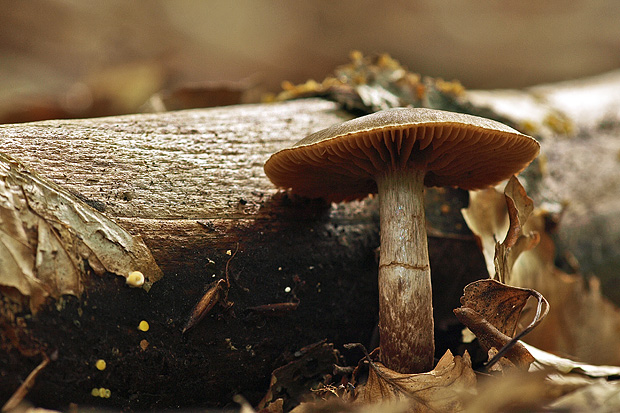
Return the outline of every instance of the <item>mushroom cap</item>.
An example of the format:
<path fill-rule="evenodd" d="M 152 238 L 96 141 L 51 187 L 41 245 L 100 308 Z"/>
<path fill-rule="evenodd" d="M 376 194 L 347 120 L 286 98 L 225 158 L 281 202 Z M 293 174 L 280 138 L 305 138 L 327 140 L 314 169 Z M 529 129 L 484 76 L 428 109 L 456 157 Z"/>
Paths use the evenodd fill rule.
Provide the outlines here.
<path fill-rule="evenodd" d="M 420 108 L 395 108 L 357 118 L 322 130 L 310 135 L 288 148 L 278 151 L 269 158 L 264 167 L 266 174 L 276 186 L 291 189 L 294 193 L 313 198 L 321 197 L 335 202 L 362 198 L 377 191 L 375 177 L 391 170 L 406 169 L 426 170 L 424 185 L 459 187 L 465 189 L 479 189 L 494 185 L 521 171 L 538 155 L 540 146 L 536 140 L 501 123 L 489 119 L 458 113 Z"/>

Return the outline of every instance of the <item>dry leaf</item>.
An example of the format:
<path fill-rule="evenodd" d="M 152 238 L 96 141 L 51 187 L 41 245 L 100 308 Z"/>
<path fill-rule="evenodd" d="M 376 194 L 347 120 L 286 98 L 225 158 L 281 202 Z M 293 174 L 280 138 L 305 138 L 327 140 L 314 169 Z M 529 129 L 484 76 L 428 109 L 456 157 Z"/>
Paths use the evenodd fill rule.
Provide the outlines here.
<path fill-rule="evenodd" d="M 143 286 L 148 290 L 153 283 L 162 277 L 162 273 L 145 245 L 140 238 L 131 235 L 116 224 L 53 183 L 45 180 L 27 170 L 18 162 L 0 153 L 0 268 L 0 287 L 13 287 L 24 297 L 28 299 L 31 311 L 35 312 L 48 296 L 57 298 L 63 294 L 81 295 L 83 287 L 83 277 L 86 272 L 84 262 L 98 274 L 108 272 L 126 277 L 132 271 L 141 271 L 149 281 Z"/>
<path fill-rule="evenodd" d="M 481 281 L 468 284 L 464 289 L 464 294 L 461 298 L 461 305 L 474 311 L 500 331 L 502 333 L 511 337 L 514 336 L 522 311 L 530 295 L 529 291 L 521 289 L 511 289 L 506 285 L 494 280 L 479 280 Z"/>
<path fill-rule="evenodd" d="M 532 212 L 527 220 L 523 222 L 524 216 L 517 214 L 522 233 L 539 233 L 539 242 L 533 249 L 527 250 L 528 240 L 524 241 L 526 248 L 520 248 L 518 240 L 511 250 L 519 253 L 518 259 L 509 257 L 503 262 L 512 267 L 506 283 L 515 286 L 534 289 L 544 295 L 553 309 L 543 322 L 541 327 L 531 332 L 526 339 L 528 343 L 547 351 L 568 355 L 589 363 L 620 365 L 620 309 L 602 296 L 598 279 L 592 275 L 587 281 L 581 274 L 567 274 L 555 267 L 555 247 L 551 234 L 547 233 L 549 213 L 541 209 Z M 462 211 L 471 230 L 480 238 L 486 263 L 491 275 L 495 270 L 494 256 L 496 240 L 500 234 L 509 232 L 509 228 L 518 226 L 516 222 L 510 223 L 506 197 L 493 189 L 470 193 L 471 198 L 470 207 Z M 512 191 L 511 196 L 518 211 L 526 203 L 520 190 Z"/>
<path fill-rule="evenodd" d="M 609 387 L 604 384 L 609 382 L 582 375 L 572 374 L 550 373 L 548 365 L 552 368 L 565 367 L 574 364 L 581 365 L 569 360 L 553 360 L 554 356 L 541 354 L 543 352 L 528 345 L 524 346 L 538 358 L 544 359 L 546 364 L 542 370 L 534 369 L 526 373 L 518 370 L 512 370 L 510 375 L 486 377 L 482 377 L 479 381 L 479 391 L 478 396 L 469 400 L 466 411 L 476 413 L 515 411 L 601 411 L 618 411 L 618 405 L 614 400 L 620 390 L 617 386 Z M 593 374 L 611 373 L 620 369 L 611 367 L 599 370 L 594 366 L 586 366 L 580 363 Z M 601 406 L 609 407 L 610 410 L 601 409 Z M 532 367 L 539 365 L 538 360 Z M 566 372 L 572 368 L 568 367 Z"/>
<path fill-rule="evenodd" d="M 259 404 L 259 409 L 265 409 L 273 403 L 280 403 L 278 399 L 283 399 L 284 410 L 288 411 L 309 395 L 311 389 L 323 382 L 333 369 L 333 365 L 339 362 L 339 352 L 333 348 L 333 344 L 322 341 L 302 348 L 294 354 L 295 359 L 287 364 L 275 369 L 272 373 L 270 387 L 267 393 Z"/>
<path fill-rule="evenodd" d="M 270 403 L 268 406 L 260 410 L 258 413 L 283 413 L 283 408 L 284 400 L 281 398 L 279 398 Z"/>
<path fill-rule="evenodd" d="M 456 317 L 476 335 L 483 348 L 487 351 L 493 348 L 506 351 L 506 357 L 514 364 L 526 370 L 534 360 L 526 349 L 516 341 L 535 328 L 549 312 L 549 305 L 542 295 L 534 290 L 509 286 L 494 280 L 479 280 L 466 286 L 461 301 L 462 307 L 454 310 Z M 517 335 L 516 333 L 522 312 L 530 297 L 536 298 L 538 302 L 536 314 L 530 324 Z M 509 349 L 504 347 L 513 346 Z"/>
<path fill-rule="evenodd" d="M 459 321 L 469 328 L 475 335 L 478 339 L 480 344 L 490 355 L 487 367 L 492 367 L 496 360 L 504 364 L 504 357 L 509 360 L 510 364 L 518 367 L 524 370 L 528 370 L 529 366 L 534 360 L 530 353 L 526 350 L 520 342 L 512 342 L 514 338 L 503 333 L 477 313 L 469 308 L 461 308 L 453 310 Z M 502 355 L 498 355 L 499 351 L 509 345 L 513 346 Z"/>
<path fill-rule="evenodd" d="M 515 262 L 522 252 L 533 249 L 539 242 L 540 237 L 538 232 L 525 233 L 524 226 L 533 211 L 533 200 L 527 196 L 525 190 L 516 177 L 512 176 L 508 182 L 504 190 L 510 225 L 504 241 L 500 244 L 496 244 L 495 249 L 494 263 L 495 271 L 495 279 L 510 284 L 510 275 Z"/>
<path fill-rule="evenodd" d="M 539 349 L 526 343 L 523 343 L 524 346 L 536 360 L 532 366 L 534 369 L 543 370 L 556 369 L 559 373 L 566 374 L 571 373 L 584 375 L 589 377 L 600 378 L 604 378 L 620 376 L 620 367 L 616 366 L 600 365 L 593 365 L 561 357 L 555 355 Z"/>
<path fill-rule="evenodd" d="M 550 389 L 544 373 L 531 373 L 515 370 L 510 375 L 489 377 L 479 380 L 479 389 L 477 397 L 468 399 L 465 411 L 469 413 L 486 413 L 528 411 L 539 411 L 541 406 L 554 399 L 555 395 L 554 390 Z"/>
<path fill-rule="evenodd" d="M 620 365 L 620 309 L 602 295 L 598 279 L 591 275 L 587 281 L 581 274 L 567 274 L 556 268 L 554 263 L 555 251 L 551 235 L 545 232 L 546 214 L 542 211 L 536 214 L 528 221 L 527 226 L 541 233 L 541 244 L 533 250 L 525 252 L 515 264 L 512 277 L 514 284 L 534 288 L 545 295 L 553 309 L 541 328 L 528 336 L 528 343 L 547 351 L 572 357 L 591 364 L 603 364 Z"/>
<path fill-rule="evenodd" d="M 509 231 L 510 225 L 505 198 L 503 194 L 493 188 L 489 189 L 469 192 L 470 199 L 468 208 L 462 209 L 462 214 L 465 221 L 470 229 L 479 239 L 489 275 L 495 275 L 495 270 L 494 260 L 495 254 L 495 247 L 498 239 Z"/>
<path fill-rule="evenodd" d="M 357 386 L 355 402 L 365 404 L 403 402 L 408 402 L 410 412 L 426 412 L 431 411 L 454 412 L 463 410 L 463 400 L 475 393 L 476 377 L 471 365 L 470 356 L 466 352 L 463 357 L 453 356 L 451 352 L 447 351 L 433 370 L 427 373 L 413 374 L 405 374 L 396 372 L 387 368 L 378 362 L 370 362 L 368 380 L 366 384 Z"/>
<path fill-rule="evenodd" d="M 464 289 L 464 294 L 461 300 L 461 304 L 465 307 L 470 308 L 479 314 L 504 334 L 514 337 L 522 311 L 530 297 L 539 298 L 540 294 L 532 289 L 521 288 L 509 286 L 494 280 L 480 280 L 468 284 Z M 536 320 L 537 326 L 540 320 Z"/>
<path fill-rule="evenodd" d="M 611 382 L 604 380 L 598 380 L 597 382 L 581 388 L 562 397 L 547 405 L 546 407 L 553 411 L 586 412 L 596 412 L 601 413 L 606 412 L 611 413 L 620 411 L 620 382 L 617 381 Z"/>
<path fill-rule="evenodd" d="M 516 177 L 512 176 L 506 185 L 503 198 L 493 188 L 484 191 L 470 192 L 470 206 L 462 211 L 464 219 L 472 231 L 480 237 L 487 266 L 492 278 L 511 285 L 510 276 L 511 270 L 515 262 L 522 252 L 532 249 L 539 243 L 539 234 L 535 232 L 525 233 L 524 228 L 525 223 L 533 211 L 533 200 L 527 196 L 525 190 Z M 497 240 L 502 233 L 506 234 L 501 244 Z M 504 199 L 505 206 L 501 204 Z"/>
<path fill-rule="evenodd" d="M 617 412 L 620 390 L 615 382 L 608 382 L 604 380 L 572 375 L 548 374 L 548 371 L 522 372 L 517 370 L 506 376 L 493 376 L 480 379 L 478 396 L 470 399 L 466 407 L 466 412 L 477 413 L 488 413 L 512 411 L 555 411 L 578 412 Z"/>
<path fill-rule="evenodd" d="M 503 243 L 508 248 L 514 247 L 523 232 L 523 226 L 533 211 L 534 208 L 532 199 L 528 197 L 525 190 L 516 177 L 512 176 L 509 180 L 505 188 L 504 193 L 508 210 L 509 220 L 511 224 L 509 230 Z"/>
<path fill-rule="evenodd" d="M 503 374 L 512 372 L 519 368 L 522 370 L 528 370 L 530 364 L 533 359 L 531 355 L 525 350 L 526 354 L 525 355 L 527 359 L 520 361 L 520 365 L 516 365 L 510 360 L 516 358 L 506 352 L 506 357 L 504 357 L 499 355 L 500 352 L 497 347 L 493 347 L 488 350 L 487 354 L 489 362 L 487 367 L 483 370 L 488 373 L 498 374 L 499 373 Z M 521 343 L 518 343 L 509 350 L 513 351 Z M 491 364 L 490 361 L 498 360 Z M 508 344 L 511 338 L 505 343 Z"/>

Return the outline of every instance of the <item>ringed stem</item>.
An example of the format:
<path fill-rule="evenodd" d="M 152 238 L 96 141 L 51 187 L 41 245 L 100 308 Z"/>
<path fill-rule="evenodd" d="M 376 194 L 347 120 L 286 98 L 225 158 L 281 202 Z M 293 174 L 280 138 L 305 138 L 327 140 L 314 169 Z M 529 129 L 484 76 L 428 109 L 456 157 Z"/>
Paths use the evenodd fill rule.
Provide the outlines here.
<path fill-rule="evenodd" d="M 409 169 L 389 170 L 376 178 L 378 188 L 380 207 L 380 237 L 381 241 L 378 284 L 379 288 L 379 324 L 381 360 L 388 368 L 403 373 L 417 373 L 430 371 L 433 367 L 434 353 L 434 334 L 431 281 L 424 207 L 424 181 L 425 171 Z"/>

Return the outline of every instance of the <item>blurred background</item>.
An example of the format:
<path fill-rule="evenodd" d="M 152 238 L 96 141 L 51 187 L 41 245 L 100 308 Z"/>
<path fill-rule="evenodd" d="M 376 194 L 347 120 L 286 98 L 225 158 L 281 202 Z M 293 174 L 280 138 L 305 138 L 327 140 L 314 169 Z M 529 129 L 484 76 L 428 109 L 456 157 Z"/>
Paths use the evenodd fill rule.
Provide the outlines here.
<path fill-rule="evenodd" d="M 514 88 L 578 78 L 620 68 L 620 3 L 612 0 L 559 0 L 514 2 L 482 0 L 472 1 L 419 0 L 382 2 L 363 0 L 318 0 L 306 2 L 271 0 L 206 1 L 198 0 L 138 0 L 134 1 L 42 0 L 16 1 L 0 0 L 0 123 L 8 123 L 54 118 L 90 117 L 151 110 L 163 101 L 168 109 L 259 101 L 264 92 L 278 92 L 283 79 L 297 83 L 312 79 L 321 80 L 337 66 L 348 62 L 348 53 L 355 48 L 365 54 L 388 53 L 411 71 L 448 80 L 458 79 L 466 87 L 472 89 Z"/>

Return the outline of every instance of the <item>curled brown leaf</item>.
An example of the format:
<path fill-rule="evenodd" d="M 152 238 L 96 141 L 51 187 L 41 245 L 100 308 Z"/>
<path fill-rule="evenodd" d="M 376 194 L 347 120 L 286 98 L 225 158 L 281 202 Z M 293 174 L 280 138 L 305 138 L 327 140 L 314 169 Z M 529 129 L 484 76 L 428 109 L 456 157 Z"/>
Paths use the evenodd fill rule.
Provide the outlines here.
<path fill-rule="evenodd" d="M 505 188 L 504 193 L 510 221 L 510 227 L 503 242 L 507 248 L 512 248 L 523 233 L 523 226 L 533 211 L 534 208 L 533 201 L 527 194 L 524 188 L 520 183 L 514 174 L 509 180 Z"/>
<path fill-rule="evenodd" d="M 532 290 L 514 287 L 511 287 L 494 280 L 480 280 L 468 284 L 464 289 L 464 293 L 460 300 L 463 308 L 470 308 L 494 326 L 502 333 L 511 337 L 515 334 L 522 311 L 526 304 L 529 297 L 533 295 Z"/>
<path fill-rule="evenodd" d="M 477 336 L 481 345 L 486 351 L 495 348 L 499 350 L 498 354 L 488 363 L 488 367 L 505 355 L 514 364 L 526 370 L 534 360 L 525 348 L 517 341 L 522 337 L 540 324 L 549 311 L 549 304 L 541 294 L 534 290 L 509 286 L 494 280 L 487 279 L 474 282 L 465 287 L 464 294 L 461 299 L 462 307 L 454 310 L 455 316 Z M 538 302 L 536 314 L 528 326 L 515 336 L 523 309 L 526 305 L 530 296 L 536 298 Z"/>

